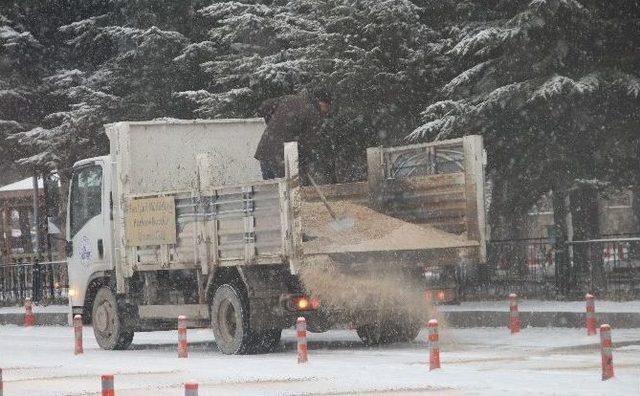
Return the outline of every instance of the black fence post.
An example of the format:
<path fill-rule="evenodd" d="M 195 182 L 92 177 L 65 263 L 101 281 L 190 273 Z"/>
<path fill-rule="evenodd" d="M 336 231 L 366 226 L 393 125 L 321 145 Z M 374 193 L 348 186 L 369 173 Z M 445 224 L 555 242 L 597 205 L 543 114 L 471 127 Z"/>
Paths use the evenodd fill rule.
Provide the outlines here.
<path fill-rule="evenodd" d="M 571 273 L 571 259 L 569 253 L 569 246 L 567 242 L 568 238 L 570 223 L 570 212 L 568 209 L 568 195 L 566 191 L 562 190 L 554 190 L 552 201 L 553 205 L 555 232 L 555 242 L 554 249 L 556 253 L 555 261 L 556 265 L 556 283 L 558 291 L 561 295 L 566 297 L 572 288 Z"/>
<path fill-rule="evenodd" d="M 41 301 L 43 288 L 42 287 L 41 266 L 37 258 L 36 258 L 33 265 L 32 286 L 32 290 L 33 300 L 35 303 L 39 303 Z"/>
<path fill-rule="evenodd" d="M 27 277 L 26 268 L 24 265 L 20 265 L 18 273 L 19 277 L 19 286 L 18 284 L 20 299 L 23 300 L 27 297 L 26 294 Z"/>
<path fill-rule="evenodd" d="M 5 296 L 7 296 L 6 291 L 7 293 L 7 267 L 2 265 L 0 262 L 0 270 L 2 273 L 2 275 L 0 279 L 0 285 L 2 286 L 2 290 L 1 294 L 2 298 L 2 301 L 6 301 L 7 297 Z"/>
<path fill-rule="evenodd" d="M 47 268 L 48 272 L 49 293 L 50 300 L 54 300 L 55 296 L 55 288 L 54 271 L 53 264 L 49 264 Z"/>

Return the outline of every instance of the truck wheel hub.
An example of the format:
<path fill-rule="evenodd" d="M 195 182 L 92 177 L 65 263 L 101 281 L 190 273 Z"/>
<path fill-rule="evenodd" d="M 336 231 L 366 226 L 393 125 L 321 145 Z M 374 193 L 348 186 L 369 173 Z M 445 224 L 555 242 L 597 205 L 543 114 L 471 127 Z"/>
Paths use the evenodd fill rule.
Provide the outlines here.
<path fill-rule="evenodd" d="M 106 331 L 108 329 L 109 319 L 109 310 L 107 304 L 103 304 L 98 307 L 96 314 L 97 313 L 96 317 L 94 319 L 97 329 L 102 332 Z"/>
<path fill-rule="evenodd" d="M 236 313 L 234 308 L 230 301 L 224 301 L 220 308 L 219 315 L 219 323 L 221 324 L 221 328 L 223 336 L 228 339 L 232 339 L 235 334 L 237 326 L 236 319 Z"/>

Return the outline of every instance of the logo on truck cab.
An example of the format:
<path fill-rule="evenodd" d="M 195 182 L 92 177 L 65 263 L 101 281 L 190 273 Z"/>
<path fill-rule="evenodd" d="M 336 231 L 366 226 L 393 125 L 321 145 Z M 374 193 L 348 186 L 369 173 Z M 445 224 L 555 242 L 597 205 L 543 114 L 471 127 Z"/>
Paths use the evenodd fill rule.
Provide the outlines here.
<path fill-rule="evenodd" d="M 80 237 L 80 244 L 78 253 L 80 258 L 80 260 L 83 265 L 87 265 L 90 263 L 91 259 L 92 252 L 91 251 L 91 245 L 89 237 L 85 236 Z"/>

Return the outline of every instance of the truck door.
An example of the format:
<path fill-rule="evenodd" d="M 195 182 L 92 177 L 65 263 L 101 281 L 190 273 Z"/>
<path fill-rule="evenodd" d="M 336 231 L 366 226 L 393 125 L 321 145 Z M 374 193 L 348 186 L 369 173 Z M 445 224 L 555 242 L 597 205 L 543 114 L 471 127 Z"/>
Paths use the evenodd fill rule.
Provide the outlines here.
<path fill-rule="evenodd" d="M 108 196 L 106 178 L 108 174 L 103 162 L 97 161 L 76 167 L 74 171 L 70 188 L 67 227 L 67 247 L 70 296 L 70 306 L 75 307 L 83 307 L 86 290 L 89 282 L 94 274 L 110 269 L 111 265 L 108 255 L 110 249 L 109 216 L 110 208 L 108 200 L 103 197 Z"/>

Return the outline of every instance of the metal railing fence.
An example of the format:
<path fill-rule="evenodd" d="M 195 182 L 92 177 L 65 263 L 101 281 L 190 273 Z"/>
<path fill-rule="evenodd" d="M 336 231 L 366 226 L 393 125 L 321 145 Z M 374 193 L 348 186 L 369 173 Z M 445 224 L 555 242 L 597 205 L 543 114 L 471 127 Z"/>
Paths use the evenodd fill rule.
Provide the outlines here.
<path fill-rule="evenodd" d="M 598 296 L 619 299 L 640 298 L 640 238 L 610 238 L 568 242 L 564 249 L 568 257 L 563 266 L 558 254 L 561 248 L 546 239 L 526 239 L 488 242 L 489 263 L 484 266 L 477 267 L 469 271 L 459 271 L 459 293 L 463 299 L 499 298 L 514 292 L 522 297 L 548 299 L 563 298 L 581 298 L 587 293 L 594 293 Z"/>
<path fill-rule="evenodd" d="M 36 303 L 45 305 L 48 304 L 62 304 L 67 302 L 68 292 L 68 277 L 66 261 L 36 262 L 28 262 L 16 263 L 0 266 L 0 305 L 12 305 L 22 303 L 26 298 L 30 298 Z"/>
<path fill-rule="evenodd" d="M 510 293 L 515 293 L 524 298 L 556 299 L 569 298 L 582 298 L 585 293 L 593 293 L 602 298 L 629 299 L 640 298 L 640 238 L 626 237 L 571 242 L 566 245 L 570 256 L 565 269 L 557 264 L 557 246 L 545 239 L 529 239 L 488 242 L 489 263 L 480 267 L 473 264 L 458 268 L 455 272 L 459 296 L 465 300 L 502 298 Z M 39 304 L 63 304 L 67 302 L 69 285 L 66 261 L 47 262 L 24 262 L 0 266 L 0 305 L 13 305 L 21 303 L 28 297 Z"/>

